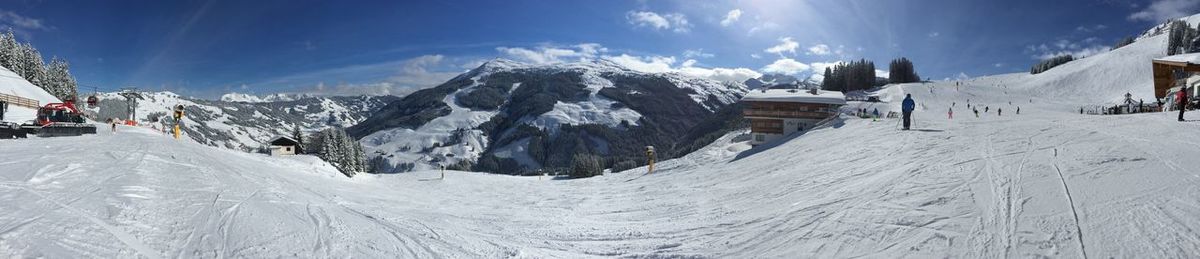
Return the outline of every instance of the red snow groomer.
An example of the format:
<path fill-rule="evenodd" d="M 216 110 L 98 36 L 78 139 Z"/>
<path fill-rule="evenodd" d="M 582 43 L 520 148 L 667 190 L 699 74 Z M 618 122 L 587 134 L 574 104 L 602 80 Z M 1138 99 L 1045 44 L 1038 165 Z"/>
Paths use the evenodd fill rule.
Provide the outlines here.
<path fill-rule="evenodd" d="M 32 125 L 28 124 L 21 126 L 40 137 L 73 136 L 96 133 L 96 126 L 92 124 L 86 123 L 80 111 L 75 106 L 73 100 L 68 100 L 61 103 L 49 103 L 38 109 L 37 116 Z"/>

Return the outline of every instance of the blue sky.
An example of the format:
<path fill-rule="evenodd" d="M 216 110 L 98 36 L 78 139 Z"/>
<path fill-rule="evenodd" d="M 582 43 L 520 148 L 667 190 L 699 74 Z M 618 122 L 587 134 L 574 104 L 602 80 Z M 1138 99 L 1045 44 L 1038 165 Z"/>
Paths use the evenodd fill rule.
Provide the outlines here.
<path fill-rule="evenodd" d="M 0 2 L 0 26 L 13 28 L 20 39 L 32 42 L 44 55 L 66 57 L 81 84 L 108 89 L 131 86 L 211 98 L 230 91 L 255 93 L 306 92 L 329 94 L 385 93 L 400 94 L 435 85 L 486 60 L 498 57 L 545 64 L 603 57 L 642 71 L 684 73 L 721 80 L 740 80 L 762 73 L 786 73 L 806 77 L 833 62 L 869 58 L 882 70 L 892 58 L 904 56 L 914 61 L 921 76 L 936 79 L 1027 71 L 1030 64 L 1044 56 L 1065 53 L 1088 55 L 1103 51 L 1120 37 L 1137 34 L 1159 21 L 1200 11 L 1200 0 L 1090 1 L 832 1 L 302 1 L 19 1 Z"/>

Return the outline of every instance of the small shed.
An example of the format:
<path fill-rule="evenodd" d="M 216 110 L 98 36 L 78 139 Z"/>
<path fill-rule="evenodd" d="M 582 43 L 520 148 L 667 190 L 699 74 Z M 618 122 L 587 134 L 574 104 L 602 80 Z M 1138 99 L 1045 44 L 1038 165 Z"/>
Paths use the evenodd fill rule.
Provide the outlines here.
<path fill-rule="evenodd" d="M 289 155 L 295 155 L 299 146 L 299 141 L 285 136 L 280 136 L 272 139 L 268 143 L 270 150 L 270 155 L 274 156 Z"/>

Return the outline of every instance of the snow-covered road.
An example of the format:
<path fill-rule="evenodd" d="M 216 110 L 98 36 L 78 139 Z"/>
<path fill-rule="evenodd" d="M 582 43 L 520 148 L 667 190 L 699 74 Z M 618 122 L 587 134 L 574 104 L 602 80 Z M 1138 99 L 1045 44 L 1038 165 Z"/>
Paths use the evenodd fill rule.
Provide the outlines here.
<path fill-rule="evenodd" d="M 0 141 L 0 239 L 0 257 L 382 257 L 421 258 L 642 256 L 647 257 L 689 256 L 738 258 L 853 257 L 1195 257 L 1200 251 L 1200 159 L 1200 142 L 1186 137 L 1200 135 L 1200 122 L 1179 123 L 1168 113 L 1116 116 L 1079 115 L 1073 107 L 1001 85 L 1002 78 L 954 89 L 953 83 L 894 85 L 881 112 L 898 105 L 901 93 L 912 93 L 920 105 L 914 131 L 896 131 L 896 120 L 847 119 L 833 127 L 814 130 L 776 145 L 748 149 L 746 135 L 732 134 L 688 157 L 660 162 L 658 172 L 645 176 L 640 169 L 581 180 L 555 180 L 450 171 L 444 181 L 433 171 L 394 175 L 364 175 L 349 180 L 312 157 L 273 158 L 176 141 L 151 130 L 128 127 L 91 136 Z M 967 99 L 991 110 L 977 119 L 964 108 Z M 953 101 L 956 119 L 945 117 Z"/>

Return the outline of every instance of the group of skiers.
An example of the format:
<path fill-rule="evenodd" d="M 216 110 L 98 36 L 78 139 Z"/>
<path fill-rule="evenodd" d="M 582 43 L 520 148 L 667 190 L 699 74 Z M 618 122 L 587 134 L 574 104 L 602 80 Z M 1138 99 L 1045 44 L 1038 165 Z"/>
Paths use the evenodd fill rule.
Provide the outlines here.
<path fill-rule="evenodd" d="M 878 120 L 880 117 L 880 113 L 877 107 L 872 112 L 868 112 L 867 108 L 863 108 L 858 110 L 856 116 L 857 116 L 861 118 L 873 118 L 873 120 Z"/>
<path fill-rule="evenodd" d="M 909 130 L 911 127 L 911 115 L 916 106 L 916 102 L 912 99 L 911 94 L 907 94 L 902 102 L 902 106 L 903 130 Z M 970 104 L 970 100 L 968 98 L 967 103 L 968 109 L 971 109 L 977 118 L 980 116 L 977 105 L 973 106 Z M 953 102 L 947 113 L 948 119 L 953 119 L 954 111 L 953 109 L 957 102 Z M 997 116 L 1002 116 L 1002 108 L 997 108 Z M 985 106 L 984 112 L 990 112 L 990 106 Z M 1016 114 L 1020 115 L 1020 107 L 1016 106 Z"/>
<path fill-rule="evenodd" d="M 911 119 L 912 113 L 916 106 L 916 102 L 912 98 L 911 94 L 906 94 L 901 106 L 902 112 L 903 130 L 909 130 L 911 127 Z M 1182 122 L 1185 121 L 1184 116 L 1187 107 L 1188 99 L 1186 91 L 1178 91 L 1176 98 L 1176 102 L 1179 110 L 1178 121 Z M 970 105 L 970 99 L 967 99 L 967 106 L 969 110 L 970 108 L 978 119 L 979 115 L 978 105 Z M 953 119 L 954 112 L 953 109 L 957 102 L 953 102 L 947 113 L 948 119 Z M 1002 116 L 1002 108 L 997 107 L 997 116 Z M 990 112 L 990 106 L 984 106 L 984 113 Z M 1020 115 L 1020 107 L 1016 105 L 1016 114 Z M 875 118 L 879 117 L 877 108 L 875 111 Z M 866 109 L 863 109 L 859 112 L 866 115 Z M 1081 107 L 1080 114 L 1085 113 Z M 956 87 L 960 85 L 957 82 Z M 1009 102 L 1010 106 L 1013 103 Z"/>

